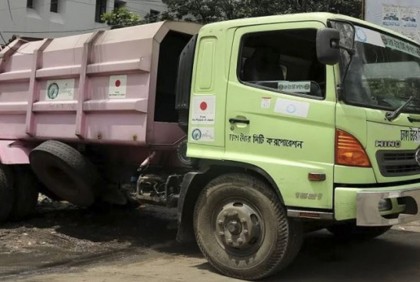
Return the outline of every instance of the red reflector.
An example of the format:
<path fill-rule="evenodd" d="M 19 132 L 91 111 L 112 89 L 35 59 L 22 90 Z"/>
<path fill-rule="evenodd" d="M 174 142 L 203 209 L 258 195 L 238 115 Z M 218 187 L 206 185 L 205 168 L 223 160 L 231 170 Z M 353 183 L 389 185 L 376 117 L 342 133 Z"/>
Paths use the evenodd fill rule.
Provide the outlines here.
<path fill-rule="evenodd" d="M 311 181 L 325 181 L 326 179 L 326 175 L 323 173 L 308 173 L 308 180 Z"/>
<path fill-rule="evenodd" d="M 305 218 L 318 218 L 316 219 L 320 218 L 320 214 L 316 213 L 305 212 L 301 212 L 299 213 L 300 217 Z"/>

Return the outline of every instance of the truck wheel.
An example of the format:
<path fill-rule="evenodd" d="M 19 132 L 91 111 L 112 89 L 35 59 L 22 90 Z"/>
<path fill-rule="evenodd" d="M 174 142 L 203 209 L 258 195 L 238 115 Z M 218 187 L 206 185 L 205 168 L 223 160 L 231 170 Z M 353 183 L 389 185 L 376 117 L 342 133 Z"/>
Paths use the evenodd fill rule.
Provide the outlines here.
<path fill-rule="evenodd" d="M 7 220 L 11 212 L 14 199 L 13 194 L 13 180 L 12 175 L 9 170 L 9 168 L 1 164 L 0 165 L 0 222 Z"/>
<path fill-rule="evenodd" d="M 331 233 L 337 238 L 341 240 L 369 240 L 379 236 L 385 233 L 390 230 L 392 226 L 383 226 L 371 227 L 357 226 L 352 222 L 345 222 L 347 223 L 336 224 L 331 226 L 326 229 Z"/>
<path fill-rule="evenodd" d="M 49 140 L 36 147 L 30 154 L 30 163 L 33 170 L 37 176 L 46 187 L 59 198 L 80 206 L 89 206 L 94 202 L 95 198 L 94 186 L 98 178 L 97 172 L 95 168 L 80 152 L 68 145 L 54 140 Z"/>
<path fill-rule="evenodd" d="M 201 193 L 196 204 L 194 212 L 194 230 L 197 242 L 202 252 L 212 266 L 225 275 L 241 279 L 251 280 L 260 279 L 276 272 L 287 266 L 295 257 L 300 249 L 302 242 L 303 234 L 300 223 L 287 218 L 285 209 L 279 201 L 277 195 L 263 182 L 247 175 L 238 173 L 221 176 L 210 182 Z"/>
<path fill-rule="evenodd" d="M 19 166 L 13 166 L 14 178 L 14 201 L 13 206 L 11 212 L 11 218 L 16 220 L 21 219 L 33 213 L 37 204 L 38 200 L 38 195 L 40 184 L 34 175 L 29 166 Z"/>

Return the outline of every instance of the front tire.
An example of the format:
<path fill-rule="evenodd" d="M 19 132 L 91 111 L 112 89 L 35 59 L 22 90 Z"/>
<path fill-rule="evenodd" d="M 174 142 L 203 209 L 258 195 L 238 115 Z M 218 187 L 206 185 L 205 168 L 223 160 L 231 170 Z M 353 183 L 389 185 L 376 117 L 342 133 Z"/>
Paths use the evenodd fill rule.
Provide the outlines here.
<path fill-rule="evenodd" d="M 194 229 L 198 245 L 210 264 L 223 274 L 240 279 L 255 280 L 271 275 L 287 266 L 296 256 L 302 244 L 303 233 L 300 224 L 296 221 L 287 218 L 285 209 L 269 186 L 260 180 L 245 174 L 238 174 L 222 175 L 209 183 L 201 193 L 196 204 L 194 214 Z"/>

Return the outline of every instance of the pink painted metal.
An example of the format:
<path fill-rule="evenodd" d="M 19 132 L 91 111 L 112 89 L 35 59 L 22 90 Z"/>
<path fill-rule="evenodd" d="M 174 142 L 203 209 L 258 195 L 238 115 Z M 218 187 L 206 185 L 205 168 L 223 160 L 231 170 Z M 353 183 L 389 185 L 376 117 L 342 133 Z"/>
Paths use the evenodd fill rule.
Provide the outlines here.
<path fill-rule="evenodd" d="M 152 24 L 53 39 L 46 39 L 34 42 L 24 42 L 17 40 L 0 52 L 0 141 L 0 157 L 2 163 L 27 163 L 27 151 L 10 146 L 14 140 L 35 140 L 55 139 L 76 142 L 137 145 L 150 147 L 176 145 L 185 135 L 175 122 L 159 122 L 154 120 L 155 100 L 160 43 L 170 31 L 191 35 L 197 33 L 200 27 L 194 24 L 175 22 L 161 22 Z"/>
<path fill-rule="evenodd" d="M 29 162 L 29 153 L 31 149 L 30 147 L 25 147 L 24 145 L 17 141 L 10 141 L 0 140 L 0 163 L 5 164 L 28 164 Z"/>

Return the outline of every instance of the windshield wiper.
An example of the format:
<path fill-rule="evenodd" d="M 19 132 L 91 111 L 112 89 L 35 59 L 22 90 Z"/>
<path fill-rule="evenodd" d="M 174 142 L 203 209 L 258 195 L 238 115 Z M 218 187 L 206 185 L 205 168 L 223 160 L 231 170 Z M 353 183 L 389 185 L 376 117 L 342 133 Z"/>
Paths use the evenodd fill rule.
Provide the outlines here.
<path fill-rule="evenodd" d="M 385 117 L 388 121 L 392 121 L 398 117 L 404 109 L 414 98 L 414 96 L 410 96 L 410 97 L 405 103 L 395 110 L 391 112 L 386 112 Z"/>

